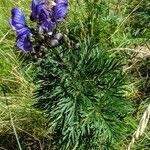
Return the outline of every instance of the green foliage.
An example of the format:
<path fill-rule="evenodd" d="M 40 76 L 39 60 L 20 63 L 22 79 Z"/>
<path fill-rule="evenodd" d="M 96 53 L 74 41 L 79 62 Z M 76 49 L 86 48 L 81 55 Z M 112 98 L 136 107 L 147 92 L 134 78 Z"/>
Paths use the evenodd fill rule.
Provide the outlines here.
<path fill-rule="evenodd" d="M 102 50 L 98 47 L 83 46 L 81 50 L 77 51 L 72 49 L 68 49 L 62 48 L 50 50 L 46 60 L 41 65 L 39 73 L 37 77 L 37 81 L 39 82 L 39 86 L 36 91 L 35 96 L 35 102 L 34 106 L 42 110 L 46 113 L 49 120 L 49 132 L 53 135 L 54 141 L 54 145 L 56 149 L 100 149 L 98 148 L 104 149 L 108 148 L 111 144 L 113 142 L 121 139 L 126 131 L 126 126 L 124 121 L 124 117 L 129 114 L 131 110 L 125 95 L 125 92 L 127 92 L 127 85 L 126 78 L 122 70 L 122 66 L 121 61 L 112 57 L 107 52 Z"/>
<path fill-rule="evenodd" d="M 10 16 L 10 11 L 12 7 L 19 7 L 27 14 L 31 13 L 28 9 L 30 4 L 30 0 L 25 1 L 21 0 L 14 1 L 10 0 L 0 0 L 0 67 L 0 85 L 7 87 L 7 97 L 12 114 L 15 126 L 20 138 L 23 131 L 26 136 L 33 134 L 35 138 L 41 136 L 41 142 L 45 137 L 50 139 L 47 130 L 45 114 L 49 121 L 49 130 L 52 136 L 55 149 L 61 148 L 62 149 L 94 149 L 115 149 L 122 150 L 126 149 L 132 134 L 136 129 L 136 121 L 127 114 L 131 112 L 127 99 L 134 99 L 134 118 L 140 120 L 141 115 L 149 101 L 149 58 L 133 66 L 132 77 L 127 75 L 130 83 L 128 83 L 125 75 L 122 71 L 122 62 L 111 53 L 106 52 L 109 49 L 121 47 L 129 47 L 135 44 L 140 46 L 146 43 L 149 38 L 149 4 L 148 0 L 135 0 L 131 1 L 123 0 L 69 0 L 69 14 L 66 19 L 66 23 L 62 25 L 62 29 L 68 29 L 75 39 L 84 43 L 80 51 L 62 48 L 50 50 L 46 62 L 38 69 L 40 70 L 37 77 L 38 84 L 35 97 L 36 101 L 34 105 L 46 113 L 40 112 L 31 107 L 32 101 L 32 95 L 35 85 L 31 84 L 33 73 L 33 64 L 24 64 L 25 57 L 20 58 L 20 54 L 14 50 L 14 33 L 10 31 L 8 20 Z M 14 140 L 7 139 L 4 134 L 8 135 L 13 132 L 9 120 L 8 112 L 4 96 L 0 92 L 0 115 L 1 125 L 0 132 L 1 136 L 0 145 L 7 149 L 13 149 L 15 146 Z M 133 148 L 137 150 L 145 149 L 149 149 L 149 137 L 150 133 L 149 130 L 135 144 Z M 124 53 L 119 52 L 125 63 L 134 56 L 125 50 Z M 27 144 L 24 137 L 20 140 L 23 148 Z M 129 124 L 128 130 L 125 126 Z M 130 96 L 129 89 L 132 91 Z M 1 144 L 3 140 L 5 144 Z M 6 147 L 10 144 L 10 148 Z M 132 83 L 132 88 L 129 84 Z M 48 145 L 51 143 L 47 141 Z"/>
<path fill-rule="evenodd" d="M 141 1 L 135 0 L 133 0 L 128 2 L 129 4 L 127 11 L 127 12 L 131 12 L 133 9 L 137 7 L 130 17 L 129 21 L 127 22 L 130 24 L 131 32 L 133 37 L 141 37 L 145 39 L 149 40 L 150 34 L 150 5 L 149 1 L 145 0 Z"/>

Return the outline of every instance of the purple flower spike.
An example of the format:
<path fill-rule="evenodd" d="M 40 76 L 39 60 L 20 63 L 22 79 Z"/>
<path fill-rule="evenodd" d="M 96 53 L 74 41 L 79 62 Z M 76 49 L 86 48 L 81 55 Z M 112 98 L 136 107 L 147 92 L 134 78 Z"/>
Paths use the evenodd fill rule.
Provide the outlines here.
<path fill-rule="evenodd" d="M 22 50 L 25 51 L 30 51 L 32 50 L 32 46 L 30 41 L 30 37 L 31 33 L 30 29 L 27 27 L 25 17 L 21 10 L 17 8 L 13 8 L 11 12 L 12 12 L 12 16 L 10 20 L 9 21 L 10 24 L 12 28 L 17 34 L 17 47 Z"/>
<path fill-rule="evenodd" d="M 59 21 L 63 21 L 63 18 L 67 15 L 68 9 L 68 0 L 56 0 L 56 6 L 54 6 L 53 11 L 53 13 L 55 20 L 59 22 Z"/>

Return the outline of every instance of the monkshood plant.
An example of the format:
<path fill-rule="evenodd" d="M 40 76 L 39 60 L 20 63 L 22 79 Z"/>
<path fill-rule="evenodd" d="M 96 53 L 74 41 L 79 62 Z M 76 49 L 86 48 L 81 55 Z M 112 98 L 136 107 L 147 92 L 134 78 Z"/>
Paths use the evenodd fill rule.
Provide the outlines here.
<path fill-rule="evenodd" d="M 67 15 L 68 5 L 68 0 L 57 0 L 54 2 L 46 0 L 36 1 L 37 0 L 32 0 L 32 9 L 30 19 L 36 23 L 36 28 L 29 28 L 26 23 L 25 18 L 20 9 L 16 8 L 12 9 L 12 17 L 10 20 L 10 24 L 15 32 L 17 33 L 17 47 L 24 52 L 31 52 L 38 59 L 42 58 L 43 60 L 42 64 L 38 70 L 35 81 L 37 88 L 34 94 L 34 106 L 44 112 L 47 116 L 49 125 L 48 128 L 52 138 L 52 143 L 53 149 L 72 150 L 85 150 L 83 149 L 94 150 L 113 149 L 113 143 L 118 142 L 123 139 L 127 130 L 124 118 L 130 114 L 131 109 L 126 96 L 128 83 L 125 74 L 123 73 L 121 60 L 113 55 L 92 44 L 88 39 L 80 45 L 71 39 L 67 38 L 68 43 L 72 43 L 71 46 L 67 46 L 64 39 L 65 35 L 61 33 L 57 33 L 58 29 L 57 24 L 63 21 L 65 16 Z"/>

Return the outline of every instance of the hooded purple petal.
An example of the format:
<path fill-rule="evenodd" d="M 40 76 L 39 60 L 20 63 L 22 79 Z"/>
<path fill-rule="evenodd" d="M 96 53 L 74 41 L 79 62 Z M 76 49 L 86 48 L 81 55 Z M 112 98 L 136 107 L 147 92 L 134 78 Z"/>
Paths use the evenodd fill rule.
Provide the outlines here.
<path fill-rule="evenodd" d="M 17 34 L 17 47 L 22 50 L 24 51 L 28 51 L 32 50 L 32 46 L 30 41 L 30 37 L 31 33 L 30 29 L 27 27 L 25 17 L 21 10 L 17 8 L 13 8 L 11 12 L 12 14 L 12 16 L 10 20 L 9 21 L 10 24 L 13 29 Z"/>
<path fill-rule="evenodd" d="M 53 14 L 56 21 L 63 21 L 63 18 L 67 15 L 68 9 L 68 0 L 56 0 L 56 6 L 54 6 L 53 10 Z"/>
<path fill-rule="evenodd" d="M 25 17 L 21 10 L 17 8 L 13 8 L 11 12 L 12 14 L 12 16 L 10 20 L 9 21 L 10 24 L 14 31 L 16 31 L 26 26 L 26 22 Z"/>
<path fill-rule="evenodd" d="M 34 21 L 38 19 L 40 13 L 43 8 L 43 7 L 45 4 L 45 0 L 37 0 L 39 1 L 35 0 L 32 0 L 32 4 L 31 9 L 32 10 L 30 18 L 32 22 L 33 21 Z"/>
<path fill-rule="evenodd" d="M 18 32 L 17 43 L 17 47 L 22 50 L 28 52 L 26 51 L 31 51 L 32 49 L 32 45 L 30 39 L 31 32 L 28 28 L 24 28 L 22 29 Z"/>
<path fill-rule="evenodd" d="M 17 31 L 17 32 L 18 37 L 22 37 L 21 36 L 26 34 L 28 35 L 31 35 L 31 30 L 29 28 L 25 27 Z"/>
<path fill-rule="evenodd" d="M 31 32 L 28 28 L 24 28 L 20 29 L 17 33 L 18 34 L 17 41 L 17 47 L 22 50 L 25 51 L 31 51 L 32 49 L 32 45 L 30 40 Z"/>
<path fill-rule="evenodd" d="M 53 29 L 54 28 L 56 27 L 56 23 L 51 21 L 49 21 L 45 20 L 41 22 L 40 26 L 44 32 L 51 32 Z"/>
<path fill-rule="evenodd" d="M 27 52 L 32 50 L 32 43 L 31 45 L 29 34 L 23 34 L 20 36 L 18 36 L 17 45 L 17 47 L 23 51 Z"/>
<path fill-rule="evenodd" d="M 40 13 L 39 16 L 39 24 L 41 28 L 44 32 L 51 32 L 52 30 L 56 25 L 56 23 L 51 20 L 51 16 L 50 12 L 46 9 L 43 8 Z"/>
<path fill-rule="evenodd" d="M 31 14 L 30 19 L 33 21 L 37 19 L 37 6 L 38 2 L 36 0 L 32 0 L 31 10 L 32 10 Z"/>

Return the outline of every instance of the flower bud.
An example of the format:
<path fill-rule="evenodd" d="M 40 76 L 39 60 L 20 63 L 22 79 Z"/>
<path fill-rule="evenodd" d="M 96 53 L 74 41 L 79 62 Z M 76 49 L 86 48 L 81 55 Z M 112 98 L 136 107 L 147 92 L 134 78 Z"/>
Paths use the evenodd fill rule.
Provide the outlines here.
<path fill-rule="evenodd" d="M 34 62 L 35 61 L 37 60 L 37 56 L 35 52 L 36 51 L 31 51 L 31 55 Z"/>
<path fill-rule="evenodd" d="M 59 45 L 59 41 L 56 39 L 52 39 L 50 42 L 50 46 L 53 47 L 55 47 Z"/>
<path fill-rule="evenodd" d="M 39 52 L 39 54 L 38 54 L 40 58 L 44 56 L 44 52 Z"/>
<path fill-rule="evenodd" d="M 45 39 L 44 35 L 40 35 L 40 40 L 44 40 Z"/>
<path fill-rule="evenodd" d="M 30 37 L 30 42 L 34 42 L 35 40 L 33 34 L 31 34 Z"/>
<path fill-rule="evenodd" d="M 41 45 L 40 49 L 42 52 L 46 52 L 47 50 L 47 48 L 43 45 Z"/>
<path fill-rule="evenodd" d="M 66 34 L 68 35 L 69 34 L 69 30 L 67 28 L 66 30 Z"/>
<path fill-rule="evenodd" d="M 54 35 L 54 39 L 57 39 L 59 41 L 63 38 L 63 34 L 61 33 L 57 33 Z"/>
<path fill-rule="evenodd" d="M 75 43 L 73 47 L 73 48 L 77 50 L 80 49 L 80 43 Z"/>

